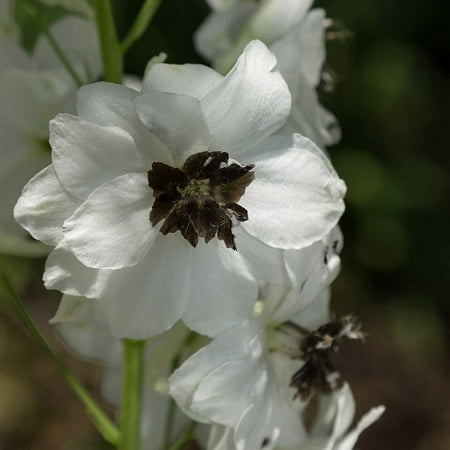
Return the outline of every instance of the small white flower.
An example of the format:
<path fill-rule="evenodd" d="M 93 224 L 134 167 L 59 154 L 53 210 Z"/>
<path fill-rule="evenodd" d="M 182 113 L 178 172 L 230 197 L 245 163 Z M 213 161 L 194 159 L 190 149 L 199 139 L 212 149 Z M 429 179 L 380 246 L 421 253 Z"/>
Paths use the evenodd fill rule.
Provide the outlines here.
<path fill-rule="evenodd" d="M 371 409 L 359 420 L 355 427 L 349 430 L 354 417 L 355 409 L 355 402 L 349 386 L 345 384 L 341 389 L 328 396 L 322 396 L 319 400 L 319 408 L 311 430 L 303 442 L 293 447 L 287 447 L 279 445 L 280 430 L 275 428 L 272 434 L 267 433 L 260 447 L 254 447 L 262 450 L 353 450 L 359 435 L 367 428 L 379 419 L 385 410 L 385 406 L 378 406 Z M 215 424 L 211 430 L 208 443 L 207 450 L 250 450 L 251 447 L 240 446 L 235 444 L 234 439 L 233 429 Z"/>
<path fill-rule="evenodd" d="M 321 9 L 308 10 L 313 2 L 312 0 L 265 0 L 257 2 L 251 0 L 234 2 L 227 7 L 222 3 L 209 2 L 215 10 L 200 27 L 195 36 L 197 50 L 221 72 L 226 72 L 249 40 L 259 39 L 266 43 L 276 56 L 278 61 L 278 68 L 287 82 L 292 95 L 292 109 L 284 132 L 298 132 L 311 139 L 321 148 L 336 143 L 340 138 L 340 131 L 334 116 L 320 105 L 316 89 L 322 77 L 322 69 L 325 59 L 325 12 Z"/>
<path fill-rule="evenodd" d="M 256 304 L 255 317 L 227 330 L 190 358 L 169 378 L 171 393 L 182 410 L 198 421 L 231 428 L 233 432 L 227 431 L 227 438 L 222 437 L 217 441 L 230 440 L 233 448 L 249 450 L 261 448 L 262 443 L 275 433 L 280 446 L 293 447 L 303 444 L 309 437 L 300 415 L 307 405 L 296 397 L 296 391 L 291 385 L 292 377 L 302 365 L 300 344 L 305 335 L 296 333 L 293 323 L 311 331 L 329 321 L 328 308 L 329 296 L 327 287 L 339 271 L 339 258 L 336 252 L 339 246 L 338 235 L 334 232 L 323 242 L 319 242 L 303 250 L 286 252 L 291 282 L 291 289 L 278 285 L 268 285 L 261 291 L 262 299 Z"/>
<path fill-rule="evenodd" d="M 80 297 L 75 297 L 64 295 L 58 310 L 51 323 L 56 324 L 58 332 L 66 345 L 80 356 L 103 365 L 103 369 L 100 390 L 103 397 L 119 411 L 122 391 L 123 345 L 120 339 L 114 338 L 111 334 L 106 320 L 96 301 Z M 167 378 L 170 373 L 172 362 L 178 354 L 184 358 L 192 352 L 186 344 L 189 330 L 179 323 L 167 333 L 154 339 L 146 347 L 144 357 L 141 426 L 142 447 L 146 450 L 156 450 L 165 448 L 163 444 L 167 415 L 170 401 Z M 173 443 L 190 421 L 177 407 L 170 439 Z"/>
<path fill-rule="evenodd" d="M 337 222 L 343 210 L 344 183 L 338 178 L 326 156 L 310 141 L 298 135 L 280 136 L 272 135 L 285 121 L 290 109 L 290 96 L 282 77 L 275 69 L 276 59 L 261 42 L 251 42 L 226 78 L 203 66 L 154 64 L 145 78 L 142 93 L 108 83 L 98 83 L 80 89 L 77 101 L 78 116 L 60 115 L 51 123 L 52 164 L 29 181 L 15 208 L 15 219 L 36 238 L 57 247 L 49 257 L 44 278 L 47 286 L 69 294 L 98 298 L 109 318 L 113 333 L 121 337 L 141 339 L 166 331 L 181 317 L 190 328 L 212 336 L 250 316 L 257 293 L 254 280 L 240 251 L 232 251 L 238 241 L 239 221 L 244 234 L 264 245 L 280 249 L 300 249 L 324 237 Z"/>

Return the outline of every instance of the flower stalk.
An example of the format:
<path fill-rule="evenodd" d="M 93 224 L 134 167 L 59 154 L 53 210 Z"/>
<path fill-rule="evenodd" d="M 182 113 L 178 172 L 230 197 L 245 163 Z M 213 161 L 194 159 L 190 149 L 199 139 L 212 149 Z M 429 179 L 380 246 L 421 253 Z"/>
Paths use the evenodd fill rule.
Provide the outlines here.
<path fill-rule="evenodd" d="M 120 46 L 123 54 L 125 54 L 130 47 L 139 39 L 146 30 L 155 13 L 162 2 L 162 0 L 146 0 L 143 4 L 131 28 L 123 41 Z"/>
<path fill-rule="evenodd" d="M 119 432 L 116 426 L 97 402 L 92 397 L 82 384 L 80 380 L 73 374 L 52 348 L 35 323 L 27 311 L 9 277 L 4 273 L 0 273 L 1 286 L 7 298 L 11 303 L 25 327 L 52 359 L 55 365 L 71 388 L 85 407 L 89 416 L 98 430 L 107 441 L 113 444 L 117 444 L 119 437 Z"/>
<path fill-rule="evenodd" d="M 101 49 L 105 81 L 121 84 L 123 72 L 123 65 L 122 54 L 117 36 L 110 0 L 94 0 L 94 6 Z"/>
<path fill-rule="evenodd" d="M 121 411 L 120 422 L 121 433 L 118 450 L 139 450 L 140 446 L 140 432 L 142 393 L 143 365 L 143 355 L 147 341 L 123 339 L 124 360 L 123 371 Z"/>

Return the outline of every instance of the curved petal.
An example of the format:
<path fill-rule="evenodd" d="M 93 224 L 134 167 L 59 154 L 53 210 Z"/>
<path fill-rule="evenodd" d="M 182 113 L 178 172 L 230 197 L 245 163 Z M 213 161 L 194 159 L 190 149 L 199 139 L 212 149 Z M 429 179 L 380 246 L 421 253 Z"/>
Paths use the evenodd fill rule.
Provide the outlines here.
<path fill-rule="evenodd" d="M 193 251 L 190 269 L 191 278 L 196 281 L 191 286 L 189 306 L 183 315 L 183 321 L 192 329 L 209 336 L 215 336 L 231 326 L 251 317 L 255 300 L 257 296 L 257 285 L 250 275 L 242 257 L 239 253 L 225 247 L 222 242 L 215 240 L 207 244 L 200 242 Z"/>
<path fill-rule="evenodd" d="M 297 85 L 290 86 L 293 97 L 293 102 L 291 111 L 288 120 L 285 125 L 280 131 L 280 133 L 300 133 L 314 142 L 321 148 L 334 144 L 340 139 L 340 130 L 336 118 L 329 112 L 320 105 L 317 93 L 314 87 L 310 85 L 302 74 L 299 74 Z"/>
<path fill-rule="evenodd" d="M 135 98 L 140 94 L 133 89 L 112 83 L 103 82 L 99 82 L 81 87 L 77 94 L 77 107 L 78 115 L 83 119 L 89 122 L 102 126 L 112 126 L 121 128 L 130 134 L 148 166 L 155 160 L 167 163 L 171 163 L 168 151 L 156 136 L 152 135 L 139 119 L 136 112 Z"/>
<path fill-rule="evenodd" d="M 314 9 L 308 13 L 302 22 L 289 33 L 274 42 L 270 47 L 271 51 L 276 55 L 278 63 L 277 67 L 283 75 L 291 90 L 292 95 L 299 78 L 301 73 L 305 78 L 311 87 L 316 87 L 320 81 L 322 68 L 325 60 L 325 12 L 321 9 Z"/>
<path fill-rule="evenodd" d="M 245 231 L 242 226 L 233 227 L 233 232 L 235 236 L 235 241 L 238 253 L 241 254 L 251 273 L 255 279 L 269 283 L 277 283 L 281 284 L 286 282 L 287 274 L 282 251 L 268 246 Z"/>
<path fill-rule="evenodd" d="M 202 106 L 212 137 L 212 146 L 222 151 L 228 151 L 232 157 L 238 160 L 243 157 L 262 140 L 281 127 L 285 122 L 290 111 L 291 99 L 288 88 L 280 73 L 275 69 L 276 59 L 263 43 L 259 41 L 252 41 L 247 46 L 235 65 L 222 82 L 203 99 Z"/>
<path fill-rule="evenodd" d="M 55 324 L 59 334 L 66 345 L 80 356 L 87 359 L 104 363 L 109 363 L 113 355 L 119 352 L 121 346 L 119 340 L 113 338 L 104 317 L 99 313 L 98 302 L 84 297 L 76 297 L 64 295 L 55 315 L 50 321 L 51 324 Z"/>
<path fill-rule="evenodd" d="M 352 450 L 358 439 L 360 434 L 367 428 L 381 417 L 385 410 L 385 406 L 378 406 L 373 408 L 360 419 L 355 428 L 348 433 L 332 450 Z"/>
<path fill-rule="evenodd" d="M 82 205 L 63 224 L 65 244 L 85 266 L 100 269 L 117 269 L 132 266 L 143 260 L 159 231 L 150 225 L 149 216 L 153 201 L 153 194 L 148 186 L 146 174 L 136 174 L 132 173 L 118 177 L 96 189 Z"/>
<path fill-rule="evenodd" d="M 4 122 L 10 127 L 27 134 L 35 141 L 48 140 L 48 121 L 60 112 L 71 112 L 74 108 L 74 101 L 75 87 L 70 83 L 66 74 L 57 70 L 46 72 L 28 71 L 17 69 L 9 69 L 0 74 L 0 113 Z"/>
<path fill-rule="evenodd" d="M 232 378 L 239 377 L 233 370 L 229 371 L 230 366 L 236 367 L 240 372 L 251 372 L 259 362 L 264 347 L 264 338 L 261 334 L 260 323 L 255 321 L 247 321 L 227 330 L 187 360 L 169 377 L 170 393 L 182 410 L 195 419 L 207 423 L 212 420 L 210 408 L 217 406 L 215 402 L 211 403 L 207 400 L 209 388 L 216 378 L 220 386 L 220 379 L 223 385 L 230 381 L 220 375 L 223 368 Z M 236 392 L 232 395 L 233 399 L 241 397 L 240 403 L 244 409 L 245 401 L 250 401 L 249 392 L 243 394 L 245 390 L 251 390 L 254 386 L 254 379 L 251 375 L 249 379 L 241 378 L 236 389 L 241 393 Z M 216 413 L 225 416 L 228 410 L 230 417 L 225 417 L 225 422 L 234 424 L 240 413 L 232 403 L 232 399 L 225 396 L 221 399 L 225 411 Z M 208 376 L 212 376 L 199 392 L 198 390 Z M 209 394 L 216 396 L 221 394 L 214 389 Z"/>
<path fill-rule="evenodd" d="M 191 64 L 178 65 L 157 63 L 159 64 L 153 64 L 143 80 L 142 93 L 146 93 L 152 91 L 159 91 L 190 96 L 202 100 L 210 91 L 218 86 L 224 77 L 212 69 L 203 65 Z"/>
<path fill-rule="evenodd" d="M 151 132 L 156 135 L 166 144 L 170 151 L 176 166 L 182 166 L 187 157 L 193 154 L 208 150 L 210 138 L 210 134 L 201 109 L 200 102 L 196 98 L 184 95 L 153 91 L 137 97 L 136 102 L 137 113 L 140 119 Z"/>
<path fill-rule="evenodd" d="M 118 337 L 133 339 L 144 339 L 161 333 L 169 329 L 182 315 L 185 311 L 190 293 L 191 285 L 194 281 L 189 270 L 191 263 L 192 248 L 180 235 L 176 234 L 164 236 L 159 234 L 147 255 L 140 263 L 133 267 L 115 271 L 111 275 L 100 297 L 102 308 L 109 320 L 113 334 Z"/>
<path fill-rule="evenodd" d="M 64 248 L 64 240 L 49 255 L 46 261 L 45 269 L 43 277 L 44 284 L 47 289 L 54 289 L 73 296 L 81 296 L 91 298 L 98 298 L 104 290 L 107 283 L 112 272 L 111 270 L 102 270 L 89 268 L 80 263 L 72 253 Z"/>
<path fill-rule="evenodd" d="M 60 181 L 71 194 L 83 200 L 87 198 L 93 190 L 102 184 L 124 174 L 132 172 L 146 172 L 146 168 L 131 136 L 121 128 L 101 126 L 87 122 L 76 116 L 65 114 L 60 114 L 50 122 L 50 143 L 52 147 L 52 159 L 54 168 Z"/>
<path fill-rule="evenodd" d="M 345 184 L 338 177 L 328 160 L 311 141 L 299 135 L 291 136 L 271 136 L 259 148 L 258 160 L 252 160 L 255 164 L 255 180 L 248 186 L 244 195 L 240 200 L 240 204 L 247 209 L 249 218 L 247 222 L 240 224 L 245 230 L 268 245 L 285 249 L 301 249 L 326 236 L 336 224 L 344 209 L 343 197 L 345 193 Z"/>
<path fill-rule="evenodd" d="M 314 0 L 269 0 L 264 2 L 258 12 L 252 20 L 251 24 L 254 34 L 254 36 L 266 42 L 272 42 L 279 37 L 286 33 L 301 21 L 312 4 Z"/>
<path fill-rule="evenodd" d="M 50 245 L 57 245 L 62 238 L 62 226 L 65 219 L 71 215 L 80 204 L 79 200 L 72 196 L 64 189 L 56 175 L 52 165 L 50 165 L 33 177 L 26 185 L 14 209 L 14 214 L 15 220 L 35 238 Z"/>
<path fill-rule="evenodd" d="M 257 3 L 252 1 L 247 1 L 243 2 L 238 2 L 231 7 L 218 13 L 214 13 L 210 14 L 197 30 L 194 35 L 194 41 L 197 51 L 204 57 L 215 65 L 219 61 L 232 57 L 229 52 L 234 46 L 236 41 L 240 35 L 249 19 L 258 7 Z M 239 49 L 233 49 L 233 53 Z"/>

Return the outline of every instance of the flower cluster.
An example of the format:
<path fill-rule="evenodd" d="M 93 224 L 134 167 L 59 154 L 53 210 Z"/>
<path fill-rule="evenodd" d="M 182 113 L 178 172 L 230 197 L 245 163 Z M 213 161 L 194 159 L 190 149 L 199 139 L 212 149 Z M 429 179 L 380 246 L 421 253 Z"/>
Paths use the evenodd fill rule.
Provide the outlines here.
<path fill-rule="evenodd" d="M 12 29 L 1 37 L 0 45 L 11 58 L 10 67 L 1 67 L 0 112 L 6 168 L 0 175 L 15 177 L 25 155 L 24 175 L 42 168 L 25 186 L 14 208 L 14 219 L 34 238 L 52 247 L 43 275 L 45 286 L 65 294 L 52 322 L 72 349 L 105 365 L 102 393 L 120 410 L 120 380 L 123 354 L 121 340 L 152 340 L 146 347 L 142 433 L 146 449 L 166 448 L 192 419 L 203 424 L 198 436 L 208 450 L 310 449 L 351 450 L 361 432 L 381 415 L 383 407 L 374 408 L 350 431 L 355 406 L 349 385 L 330 358 L 344 339 L 361 340 L 364 336 L 355 317 L 334 318 L 329 311 L 330 285 L 339 272 L 342 236 L 337 223 L 344 210 L 345 184 L 336 173 L 323 147 L 336 142 L 339 133 L 334 117 L 319 104 L 317 94 L 325 57 L 324 34 L 326 23 L 323 10 L 309 10 L 312 0 L 209 1 L 214 11 L 194 37 L 199 50 L 223 75 L 211 68 L 197 64 L 169 65 L 156 58 L 149 62 L 142 82 L 131 87 L 104 81 L 84 85 L 77 92 L 72 75 L 55 60 L 55 50 L 39 38 L 30 57 L 21 48 Z M 92 19 L 88 2 L 47 0 L 86 15 L 58 20 L 51 30 L 83 85 L 98 78 L 97 44 L 91 34 Z M 85 41 L 70 39 L 71 23 L 86 40 L 93 39 L 93 55 L 84 53 Z M 52 153 L 43 151 L 49 138 Z M 318 402 L 318 412 L 312 411 L 311 402 Z"/>

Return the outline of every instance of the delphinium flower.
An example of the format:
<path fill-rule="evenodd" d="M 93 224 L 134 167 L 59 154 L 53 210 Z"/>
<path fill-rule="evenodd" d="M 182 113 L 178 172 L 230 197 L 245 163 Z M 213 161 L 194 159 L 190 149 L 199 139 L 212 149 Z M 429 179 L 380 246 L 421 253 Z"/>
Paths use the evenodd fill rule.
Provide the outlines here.
<path fill-rule="evenodd" d="M 171 392 L 181 409 L 196 420 L 214 425 L 208 448 L 241 449 L 250 450 L 264 448 L 275 441 L 279 448 L 311 448 L 324 449 L 340 440 L 352 420 L 353 410 L 347 406 L 339 406 L 341 402 L 349 402 L 350 390 L 329 359 L 327 354 L 337 348 L 337 342 L 346 339 L 360 339 L 362 335 L 356 322 L 352 318 L 330 319 L 328 286 L 339 270 L 339 236 L 336 230 L 324 242 L 318 242 L 303 250 L 287 252 L 286 264 L 291 281 L 290 288 L 283 285 L 263 285 L 259 300 L 256 304 L 254 317 L 227 330 L 190 358 L 169 378 Z M 323 397 L 321 402 L 330 404 L 328 408 L 338 408 L 336 414 L 320 414 L 313 431 L 308 431 L 304 423 L 304 417 L 307 401 L 314 394 Z"/>
<path fill-rule="evenodd" d="M 168 332 L 152 340 L 145 348 L 142 391 L 141 426 L 142 450 L 162 450 L 168 442 L 174 442 L 179 435 L 191 420 L 176 407 L 171 425 L 167 423 L 170 400 L 167 378 L 172 370 L 173 360 L 183 360 L 193 352 L 197 346 L 187 345 L 190 332 L 180 321 Z M 98 307 L 98 303 L 85 298 L 64 295 L 55 316 L 50 322 L 56 326 L 59 335 L 67 346 L 79 356 L 102 365 L 102 376 L 100 386 L 100 393 L 105 400 L 115 407 L 119 417 L 122 389 L 123 353 L 122 341 L 112 336 L 103 313 Z"/>
<path fill-rule="evenodd" d="M 50 123 L 52 163 L 29 182 L 15 208 L 16 220 L 36 238 L 56 247 L 48 259 L 44 278 L 46 286 L 68 294 L 98 299 L 116 336 L 141 339 L 164 332 L 180 318 L 192 329 L 207 335 L 214 335 L 251 316 L 257 293 L 255 279 L 239 247 L 239 228 L 262 246 L 278 250 L 304 248 L 325 237 L 335 225 L 343 210 L 344 183 L 339 179 L 326 156 L 309 140 L 299 135 L 273 135 L 286 121 L 290 108 L 290 93 L 276 67 L 276 59 L 263 43 L 252 41 L 225 78 L 205 66 L 154 64 L 145 76 L 142 93 L 115 84 L 98 83 L 82 87 L 77 96 L 77 115 L 59 115 Z"/>
<path fill-rule="evenodd" d="M 0 181 L 2 185 L 0 196 L 0 204 L 2 211 L 0 226 L 0 250 L 18 251 L 22 249 L 26 253 L 31 247 L 27 244 L 23 244 L 21 238 L 26 237 L 23 231 L 15 222 L 13 216 L 13 208 L 24 185 L 31 176 L 49 164 L 51 160 L 49 143 L 48 121 L 60 112 L 75 112 L 74 100 L 78 85 L 63 66 L 42 33 L 38 39 L 30 55 L 21 47 L 19 32 L 11 16 L 2 19 L 17 31 L 13 33 L 2 33 L 0 27 L 0 51 L 2 55 L 0 69 Z M 98 47 L 95 26 L 91 20 L 77 16 L 65 16 L 50 27 L 50 32 L 55 38 L 82 82 L 92 81 L 98 77 L 100 72 Z"/>
<path fill-rule="evenodd" d="M 278 61 L 278 68 L 287 82 L 293 98 L 290 116 L 283 131 L 288 132 L 299 132 L 310 138 L 321 148 L 336 143 L 340 137 L 340 131 L 335 117 L 319 103 L 317 89 L 321 82 L 326 53 L 325 46 L 325 36 L 327 22 L 323 8 L 309 10 L 314 0 L 277 0 L 221 2 L 211 0 L 207 1 L 214 10 L 200 27 L 195 36 L 197 50 L 220 71 L 226 71 L 234 61 L 248 41 L 252 39 L 259 39 L 266 43 L 276 56 Z"/>

